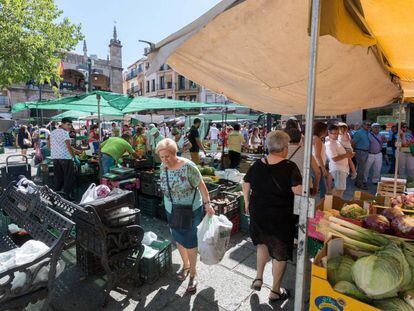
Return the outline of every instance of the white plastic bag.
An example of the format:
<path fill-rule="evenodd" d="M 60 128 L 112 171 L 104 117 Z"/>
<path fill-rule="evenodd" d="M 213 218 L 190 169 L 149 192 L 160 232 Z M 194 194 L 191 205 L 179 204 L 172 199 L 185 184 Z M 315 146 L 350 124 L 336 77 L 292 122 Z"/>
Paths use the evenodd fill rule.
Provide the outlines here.
<path fill-rule="evenodd" d="M 230 236 L 233 225 L 224 215 L 216 216 L 217 215 L 209 216 L 207 214 L 197 228 L 198 248 L 201 262 L 208 265 L 213 265 L 219 263 L 222 259 L 229 245 Z"/>
<path fill-rule="evenodd" d="M 157 236 L 154 232 L 150 231 L 149 232 L 145 232 L 144 235 L 142 242 L 142 244 L 149 246 L 153 243 L 152 242 L 156 241 L 158 237 Z"/>
<path fill-rule="evenodd" d="M 85 192 L 82 197 L 80 204 L 84 204 L 92 201 L 96 199 L 95 193 L 96 184 L 94 183 L 93 182 Z"/>

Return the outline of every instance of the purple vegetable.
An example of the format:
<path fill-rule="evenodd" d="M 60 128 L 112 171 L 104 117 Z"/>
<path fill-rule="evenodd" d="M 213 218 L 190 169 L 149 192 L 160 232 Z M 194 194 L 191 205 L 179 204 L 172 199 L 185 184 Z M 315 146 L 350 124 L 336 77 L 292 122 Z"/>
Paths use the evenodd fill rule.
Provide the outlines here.
<path fill-rule="evenodd" d="M 404 215 L 406 216 L 398 216 L 393 220 L 391 224 L 394 231 L 397 236 L 410 239 L 414 239 L 414 218 L 410 216 Z"/>
<path fill-rule="evenodd" d="M 400 208 L 396 207 L 391 207 L 393 208 L 385 208 L 387 209 L 383 210 L 382 215 L 384 216 L 391 222 L 398 216 L 404 216 L 404 214 L 402 210 Z"/>
<path fill-rule="evenodd" d="M 384 233 L 388 231 L 390 228 L 390 223 L 386 217 L 382 215 L 374 214 L 370 215 L 369 215 L 363 219 L 363 226 L 366 228 L 376 231 L 380 233 Z"/>

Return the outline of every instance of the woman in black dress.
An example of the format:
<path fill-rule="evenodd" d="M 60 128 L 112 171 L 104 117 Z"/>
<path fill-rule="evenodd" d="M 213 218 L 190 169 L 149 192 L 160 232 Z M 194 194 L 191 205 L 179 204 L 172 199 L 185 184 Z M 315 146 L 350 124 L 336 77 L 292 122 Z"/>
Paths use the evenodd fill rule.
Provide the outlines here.
<path fill-rule="evenodd" d="M 246 213 L 250 213 L 250 234 L 253 242 L 257 247 L 257 275 L 250 288 L 260 290 L 263 283 L 263 271 L 270 256 L 272 259 L 273 285 L 269 298 L 270 302 L 290 297 L 288 291 L 280 287 L 282 279 L 288 260 L 292 259 L 295 230 L 295 224 L 298 217 L 293 214 L 294 194 L 301 194 L 302 177 L 296 164 L 286 159 L 290 137 L 284 131 L 273 131 L 268 134 L 266 139 L 269 152 L 268 156 L 255 162 L 250 168 L 244 178 L 243 189 Z"/>
<path fill-rule="evenodd" d="M 26 125 L 21 125 L 16 138 L 16 145 L 20 147 L 21 149 L 21 154 L 23 155 L 27 155 L 27 149 L 32 147 L 32 139 L 30 134 L 28 130 Z"/>

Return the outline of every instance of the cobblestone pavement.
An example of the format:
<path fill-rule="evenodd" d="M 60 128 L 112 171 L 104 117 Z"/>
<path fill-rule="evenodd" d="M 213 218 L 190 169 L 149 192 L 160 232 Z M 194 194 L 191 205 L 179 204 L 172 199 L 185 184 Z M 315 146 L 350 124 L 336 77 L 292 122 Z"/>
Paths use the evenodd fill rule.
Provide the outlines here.
<path fill-rule="evenodd" d="M 58 279 L 52 293 L 52 305 L 54 310 L 70 311 L 109 310 L 208 310 L 293 310 L 295 279 L 295 262 L 289 262 L 282 286 L 290 290 L 292 297 L 286 301 L 274 304 L 269 304 L 267 297 L 269 293 L 272 280 L 272 275 L 270 262 L 266 267 L 264 277 L 264 284 L 261 292 L 255 292 L 250 289 L 251 282 L 255 277 L 256 256 L 255 249 L 248 236 L 242 233 L 232 236 L 230 248 L 219 265 L 209 266 L 199 263 L 198 268 L 199 285 L 197 293 L 193 295 L 185 294 L 187 282 L 179 283 L 175 278 L 174 274 L 180 267 L 180 257 L 178 251 L 174 249 L 172 255 L 172 269 L 153 284 L 145 284 L 139 287 L 130 287 L 127 278 L 122 286 L 111 292 L 109 304 L 104 308 L 100 307 L 104 297 L 105 279 L 99 277 L 91 279 L 81 280 L 81 272 L 76 265 L 76 256 L 74 248 L 65 252 L 63 256 L 66 263 L 66 268 L 64 272 Z M 141 222 L 145 230 L 150 230 L 163 237 L 169 239 L 170 235 L 166 222 L 156 219 L 143 216 Z M 4 162 L 6 156 L 16 152 L 15 149 L 7 149 L 6 154 L 0 155 L 0 163 Z M 44 302 L 41 301 L 33 305 L 29 305 L 27 310 L 39 310 Z M 350 181 L 345 197 L 350 198 L 355 190 Z"/>

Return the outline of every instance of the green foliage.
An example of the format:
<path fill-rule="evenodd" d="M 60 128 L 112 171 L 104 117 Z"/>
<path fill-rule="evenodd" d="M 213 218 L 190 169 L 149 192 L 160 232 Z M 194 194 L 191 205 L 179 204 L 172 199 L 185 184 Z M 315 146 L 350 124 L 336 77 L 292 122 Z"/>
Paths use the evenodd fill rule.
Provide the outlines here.
<path fill-rule="evenodd" d="M 58 65 L 63 56 L 64 52 L 72 50 L 83 37 L 80 25 L 74 25 L 67 18 L 61 19 L 62 11 L 58 9 L 53 0 L 0 0 L 0 87 L 6 87 L 16 83 L 25 82 L 32 80 L 50 82 L 51 79 L 59 81 Z"/>

